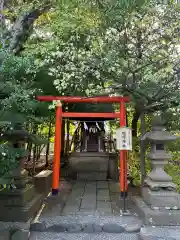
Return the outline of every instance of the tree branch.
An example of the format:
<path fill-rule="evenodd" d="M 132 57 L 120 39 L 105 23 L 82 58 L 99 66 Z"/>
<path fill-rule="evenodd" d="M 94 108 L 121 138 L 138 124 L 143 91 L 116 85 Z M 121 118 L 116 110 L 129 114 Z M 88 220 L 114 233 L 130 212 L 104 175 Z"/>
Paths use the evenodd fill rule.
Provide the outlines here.
<path fill-rule="evenodd" d="M 14 52 L 14 54 L 18 54 L 22 49 L 25 42 L 26 42 L 30 35 L 33 29 L 34 22 L 44 13 L 50 9 L 51 5 L 47 5 L 45 6 L 44 6 L 40 9 L 33 9 L 27 13 L 26 13 L 18 18 L 14 24 L 11 30 L 9 40 L 9 44 L 8 48 L 9 50 Z"/>
<path fill-rule="evenodd" d="M 3 28 L 4 24 L 4 13 L 3 15 L 4 7 L 4 0 L 0 0 L 0 28 Z"/>

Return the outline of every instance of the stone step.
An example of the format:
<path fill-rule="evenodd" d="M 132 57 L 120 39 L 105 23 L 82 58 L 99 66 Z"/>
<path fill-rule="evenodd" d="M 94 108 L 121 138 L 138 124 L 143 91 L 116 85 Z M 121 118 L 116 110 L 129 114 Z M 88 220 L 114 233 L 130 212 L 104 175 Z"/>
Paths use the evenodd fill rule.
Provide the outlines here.
<path fill-rule="evenodd" d="M 81 215 L 64 215 L 53 217 L 47 217 L 38 219 L 38 221 L 32 222 L 31 227 L 31 231 L 48 232 L 55 232 L 84 233 L 103 233 L 101 232 L 110 233 L 139 233 L 142 225 L 142 221 L 137 217 L 132 215 L 130 216 L 123 216 L 119 217 L 109 216 L 102 216 L 91 214 L 83 212 Z"/>
<path fill-rule="evenodd" d="M 93 157 L 109 157 L 109 154 L 106 152 L 74 152 L 71 154 L 71 158 L 72 156 L 75 157 L 73 156 L 82 157 L 86 157 L 84 156 Z"/>
<path fill-rule="evenodd" d="M 157 239 L 162 240 L 160 239 L 167 240 L 180 240 L 180 228 L 179 226 L 175 227 L 177 226 L 158 227 L 155 227 L 147 226 L 142 228 L 141 227 L 140 234 L 140 239 L 143 240 L 155 240 Z"/>
<path fill-rule="evenodd" d="M 75 233 L 70 234 L 68 233 L 58 233 L 40 232 L 42 233 L 33 232 L 31 235 L 30 240 L 139 240 L 139 235 L 137 234 L 130 234 L 126 233 L 118 234 L 112 234 L 102 233 L 98 234 L 88 233 L 83 233 L 79 234 Z"/>

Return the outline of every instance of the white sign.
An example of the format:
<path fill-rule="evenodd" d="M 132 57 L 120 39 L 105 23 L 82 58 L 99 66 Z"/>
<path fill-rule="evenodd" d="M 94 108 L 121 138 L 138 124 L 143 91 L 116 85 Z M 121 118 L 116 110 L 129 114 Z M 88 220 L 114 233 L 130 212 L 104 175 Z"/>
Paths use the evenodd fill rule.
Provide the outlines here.
<path fill-rule="evenodd" d="M 122 127 L 118 129 L 117 128 L 116 135 L 116 146 L 117 150 L 127 150 L 132 151 L 132 129 L 126 127 Z"/>

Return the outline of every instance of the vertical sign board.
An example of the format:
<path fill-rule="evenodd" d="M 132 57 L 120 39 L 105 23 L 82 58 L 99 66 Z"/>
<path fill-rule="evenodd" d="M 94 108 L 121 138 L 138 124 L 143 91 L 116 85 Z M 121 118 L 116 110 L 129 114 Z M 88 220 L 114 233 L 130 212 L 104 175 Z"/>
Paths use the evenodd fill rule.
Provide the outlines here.
<path fill-rule="evenodd" d="M 118 129 L 117 128 L 116 135 L 116 146 L 117 150 L 125 150 L 132 151 L 132 129 L 126 127 L 122 127 Z"/>

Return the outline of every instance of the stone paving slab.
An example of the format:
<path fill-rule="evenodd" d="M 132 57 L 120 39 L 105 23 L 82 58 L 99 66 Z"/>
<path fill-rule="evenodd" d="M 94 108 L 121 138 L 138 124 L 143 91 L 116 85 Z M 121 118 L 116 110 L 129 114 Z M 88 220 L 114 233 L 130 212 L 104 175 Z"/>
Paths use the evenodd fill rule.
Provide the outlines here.
<path fill-rule="evenodd" d="M 109 181 L 108 183 L 110 192 L 113 193 L 119 193 L 120 191 L 120 184 L 117 182 Z"/>
<path fill-rule="evenodd" d="M 78 188 L 84 188 L 86 184 L 85 182 L 75 182 L 73 185 L 73 189 Z"/>
<path fill-rule="evenodd" d="M 97 192 L 97 201 L 110 201 L 110 196 L 109 189 L 98 189 Z"/>
<path fill-rule="evenodd" d="M 107 234 L 103 233 L 97 234 L 88 234 L 90 233 L 82 234 L 77 234 L 59 233 L 46 233 L 48 232 L 42 233 L 37 233 L 37 232 L 31 234 L 30 240 L 139 240 L 139 235 L 137 234 L 126 234 L 128 233 L 120 234 Z"/>
<path fill-rule="evenodd" d="M 97 201 L 97 212 L 102 213 L 107 213 L 112 214 L 111 202 L 110 204 L 110 202 L 102 201 Z"/>
<path fill-rule="evenodd" d="M 119 187 L 119 183 L 110 181 L 96 181 L 90 182 L 64 181 L 60 184 L 61 188 L 58 196 L 52 196 L 45 200 L 46 206 L 40 216 L 57 216 L 61 214 L 63 215 L 68 214 L 81 214 L 84 212 L 88 212 L 92 214 L 99 211 L 99 214 L 103 216 L 112 214 L 110 215 L 121 216 L 121 210 L 123 206 L 123 202 L 118 191 Z M 136 212 L 134 208 L 135 208 L 135 204 L 133 204 L 132 199 L 130 195 L 128 195 L 127 202 L 128 207 L 133 215 Z M 106 202 L 112 203 L 108 205 Z"/>
<path fill-rule="evenodd" d="M 109 187 L 108 182 L 106 181 L 98 181 L 97 184 L 97 189 L 108 189 Z"/>

